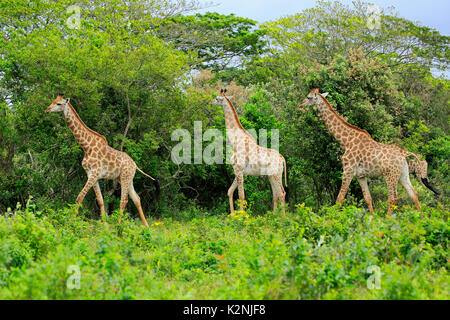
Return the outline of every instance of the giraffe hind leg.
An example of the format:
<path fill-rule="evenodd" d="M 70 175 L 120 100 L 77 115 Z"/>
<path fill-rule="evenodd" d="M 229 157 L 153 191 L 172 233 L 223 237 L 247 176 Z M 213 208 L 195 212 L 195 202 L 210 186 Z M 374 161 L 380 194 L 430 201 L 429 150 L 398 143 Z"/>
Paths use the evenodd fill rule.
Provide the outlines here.
<path fill-rule="evenodd" d="M 359 178 L 357 179 L 361 187 L 363 194 L 365 200 L 369 209 L 370 213 L 372 213 L 374 212 L 372 204 L 372 198 L 368 187 L 367 178 L 365 177 L 363 178 Z"/>
<path fill-rule="evenodd" d="M 229 198 L 230 208 L 230 212 L 233 213 L 234 211 L 234 205 L 233 200 L 234 202 L 233 196 L 234 192 L 237 187 L 237 178 L 235 178 L 227 193 Z"/>
<path fill-rule="evenodd" d="M 130 186 L 134 177 L 134 172 L 128 172 L 128 170 L 124 170 L 121 174 L 120 178 L 121 190 L 120 211 L 120 213 L 123 213 L 128 202 L 128 196 L 130 188 Z M 118 221 L 119 225 L 121 221 L 121 217 L 120 216 Z"/>
<path fill-rule="evenodd" d="M 400 182 L 406 191 L 409 197 L 413 202 L 419 211 L 422 209 L 418 200 L 418 195 L 416 191 L 412 185 L 410 181 L 409 175 L 408 168 L 407 166 L 404 166 L 401 173 L 400 178 Z"/>
<path fill-rule="evenodd" d="M 282 177 L 281 175 L 278 175 L 274 176 L 269 176 L 269 182 L 270 180 L 273 196 L 273 210 L 276 211 L 278 204 L 278 202 L 280 202 L 282 206 L 282 214 L 284 217 L 285 213 L 285 206 L 284 208 L 285 200 L 285 191 L 283 190 L 282 181 Z"/>
<path fill-rule="evenodd" d="M 148 224 L 142 209 L 140 198 L 138 194 L 136 192 L 134 188 L 133 183 L 131 183 L 129 189 L 129 194 L 139 213 L 142 222 L 147 228 L 148 226 Z"/>
<path fill-rule="evenodd" d="M 275 182 L 275 177 L 273 176 L 268 176 L 271 186 L 273 198 L 273 211 L 276 211 L 277 207 L 278 199 L 278 191 Z"/>

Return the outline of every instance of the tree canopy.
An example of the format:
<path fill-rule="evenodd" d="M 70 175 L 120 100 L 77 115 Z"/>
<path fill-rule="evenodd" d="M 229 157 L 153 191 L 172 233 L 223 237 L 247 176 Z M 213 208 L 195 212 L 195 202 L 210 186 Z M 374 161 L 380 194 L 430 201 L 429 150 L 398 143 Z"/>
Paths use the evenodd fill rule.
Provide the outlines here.
<path fill-rule="evenodd" d="M 171 141 L 171 133 L 180 127 L 193 133 L 194 121 L 201 121 L 203 131 L 213 127 L 225 133 L 222 110 L 210 104 L 220 88 L 228 87 L 242 122 L 247 129 L 279 130 L 280 152 L 286 157 L 293 204 L 305 201 L 314 206 L 334 202 L 342 171 L 339 159 L 343 152 L 313 110 L 297 110 L 313 83 L 330 92 L 329 99 L 336 111 L 351 123 L 368 131 L 376 140 L 401 146 L 424 154 L 429 163 L 431 177 L 448 193 L 449 83 L 447 78 L 437 76 L 438 72 L 448 71 L 449 37 L 435 30 L 403 18 L 391 8 L 381 10 L 375 28 L 371 22 L 369 4 L 357 0 L 352 7 L 338 2 L 319 1 L 313 8 L 260 25 L 248 18 L 211 12 L 200 14 L 194 11 L 202 6 L 198 1 L 119 1 L 78 1 L 74 9 L 71 1 L 27 0 L 21 2 L 4 0 L 0 7 L 0 207 L 13 206 L 30 195 L 58 206 L 74 200 L 85 181 L 85 174 L 80 164 L 83 155 L 62 117 L 42 113 L 60 91 L 71 98 L 72 104 L 89 127 L 105 136 L 111 146 L 127 152 L 143 170 L 161 179 L 163 200 L 155 204 L 153 186 L 140 176 L 136 176 L 136 189 L 141 191 L 145 211 L 150 208 L 161 214 L 188 202 L 217 210 L 227 210 L 226 192 L 234 177 L 230 166 L 205 164 L 191 165 L 172 163 L 170 152 L 177 141 Z M 270 205 L 269 185 L 265 180 L 249 177 L 249 199 L 256 213 Z M 105 201 L 113 206 L 119 199 L 113 183 L 104 182 Z M 354 184 L 351 193 L 361 198 L 359 186 Z M 93 195 L 85 201 L 94 207 Z"/>

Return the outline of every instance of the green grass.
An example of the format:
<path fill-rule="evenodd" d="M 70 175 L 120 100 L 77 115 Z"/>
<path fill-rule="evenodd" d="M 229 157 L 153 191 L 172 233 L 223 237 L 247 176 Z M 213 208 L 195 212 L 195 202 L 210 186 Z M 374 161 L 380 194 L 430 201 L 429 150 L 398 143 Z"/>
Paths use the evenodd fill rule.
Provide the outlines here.
<path fill-rule="evenodd" d="M 404 206 L 402 211 L 397 210 L 387 219 L 382 211 L 371 215 L 366 210 L 353 206 L 324 207 L 318 212 L 299 204 L 282 218 L 277 212 L 257 216 L 238 213 L 234 216 L 212 215 L 194 208 L 157 220 L 149 219 L 150 229 L 144 228 L 139 221 L 124 217 L 121 225 L 117 225 L 118 212 L 108 218 L 108 224 L 75 215 L 71 208 L 54 211 L 48 208 L 39 208 L 29 202 L 26 208 L 9 211 L 0 215 L 0 299 L 445 299 L 449 299 L 448 250 L 449 230 L 447 210 L 426 207 L 420 212 Z M 369 289 L 368 284 L 375 275 L 367 271 L 370 266 L 377 266 L 381 272 L 380 289 Z M 80 288 L 69 289 L 67 285 L 74 264 L 80 269 Z"/>

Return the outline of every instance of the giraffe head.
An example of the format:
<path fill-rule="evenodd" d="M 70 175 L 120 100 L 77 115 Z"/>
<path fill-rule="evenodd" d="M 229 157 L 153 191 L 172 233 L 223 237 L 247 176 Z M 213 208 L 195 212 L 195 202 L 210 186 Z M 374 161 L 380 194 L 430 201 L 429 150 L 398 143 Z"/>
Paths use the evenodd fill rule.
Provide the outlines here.
<path fill-rule="evenodd" d="M 418 179 L 422 179 L 427 178 L 427 172 L 428 164 L 426 160 L 423 160 L 419 161 L 419 160 L 414 158 L 408 161 L 409 168 L 411 173 L 414 173 Z"/>
<path fill-rule="evenodd" d="M 226 95 L 225 95 L 227 91 L 226 89 L 221 89 L 220 94 L 212 101 L 212 105 L 225 106 L 227 106 Z M 232 98 L 228 96 L 227 98 L 230 99 Z"/>
<path fill-rule="evenodd" d="M 317 105 L 319 101 L 320 97 L 319 96 L 321 95 L 325 98 L 328 94 L 328 92 L 321 94 L 320 95 L 319 88 L 320 87 L 313 86 L 311 90 L 307 96 L 302 102 L 299 107 L 310 106 Z"/>
<path fill-rule="evenodd" d="M 441 194 L 440 193 L 439 191 L 432 186 L 428 180 L 427 175 L 428 164 L 426 160 L 424 159 L 419 161 L 418 159 L 410 159 L 409 161 L 408 159 L 408 164 L 410 173 L 414 173 L 416 175 L 417 179 L 421 180 L 423 184 L 437 195 Z"/>
<path fill-rule="evenodd" d="M 70 101 L 70 98 L 63 99 L 63 94 L 60 93 L 52 102 L 45 112 L 47 113 L 54 112 L 63 112 L 64 110 L 64 109 Z"/>

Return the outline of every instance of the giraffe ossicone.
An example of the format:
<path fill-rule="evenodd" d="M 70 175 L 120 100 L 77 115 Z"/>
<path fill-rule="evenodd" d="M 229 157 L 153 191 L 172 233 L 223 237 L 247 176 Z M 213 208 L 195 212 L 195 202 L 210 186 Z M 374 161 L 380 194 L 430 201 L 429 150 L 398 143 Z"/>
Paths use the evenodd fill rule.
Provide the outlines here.
<path fill-rule="evenodd" d="M 413 156 L 417 161 L 421 161 L 418 155 L 412 153 L 401 149 L 397 146 L 380 143 L 373 140 L 368 132 L 350 124 L 336 113 L 326 98 L 327 93 L 320 94 L 319 87 L 313 86 L 308 95 L 299 106 L 300 109 L 306 106 L 317 106 L 321 117 L 331 134 L 335 137 L 345 150 L 343 157 L 342 155 L 343 175 L 341 188 L 337 199 L 337 203 L 342 203 L 347 192 L 352 179 L 356 177 L 361 187 L 363 194 L 365 200 L 371 213 L 373 212 L 372 200 L 366 179 L 383 176 L 387 184 L 388 190 L 388 202 L 389 206 L 387 214 L 390 215 L 394 206 L 398 200 L 397 189 L 399 181 L 407 192 L 409 197 L 420 211 L 421 209 L 418 199 L 418 195 L 410 181 L 407 157 Z M 426 186 L 430 188 L 426 183 L 422 180 Z"/>
<path fill-rule="evenodd" d="M 115 149 L 109 146 L 105 137 L 86 126 L 70 103 L 70 98 L 63 99 L 63 94 L 58 94 L 57 98 L 52 102 L 45 112 L 47 113 L 56 112 L 63 112 L 69 127 L 73 134 L 75 139 L 84 151 L 84 157 L 82 161 L 82 166 L 86 172 L 88 180 L 76 199 L 79 207 L 90 188 L 94 188 L 96 196 L 103 218 L 106 216 L 103 199 L 98 180 L 102 179 L 117 180 L 121 186 L 121 192 L 120 211 L 123 212 L 128 202 L 128 196 L 130 196 L 138 210 L 141 220 L 146 227 L 149 227 L 141 206 L 140 198 L 134 188 L 133 183 L 133 179 L 135 175 L 136 169 L 149 178 L 154 182 L 158 195 L 159 193 L 159 185 L 157 180 L 139 169 L 135 163 L 128 154 Z"/>

